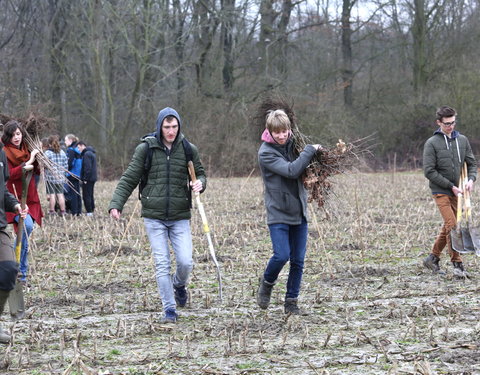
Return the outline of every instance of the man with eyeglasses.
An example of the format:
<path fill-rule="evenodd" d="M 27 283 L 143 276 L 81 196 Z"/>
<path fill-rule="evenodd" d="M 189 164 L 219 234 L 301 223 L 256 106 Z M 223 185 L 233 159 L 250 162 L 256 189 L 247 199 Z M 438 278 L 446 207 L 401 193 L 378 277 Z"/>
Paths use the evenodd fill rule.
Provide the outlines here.
<path fill-rule="evenodd" d="M 436 114 L 436 122 L 439 127 L 430 138 L 426 141 L 423 152 L 423 165 L 425 177 L 429 180 L 429 184 L 433 197 L 443 219 L 443 225 L 436 239 L 431 252 L 423 261 L 424 266 L 438 274 L 445 274 L 440 268 L 439 263 L 441 252 L 447 246 L 453 268 L 454 276 L 462 278 L 469 277 L 464 267 L 460 254 L 452 248 L 450 232 L 456 225 L 457 196 L 463 192 L 460 186 L 457 186 L 460 177 L 462 166 L 466 161 L 468 173 L 468 182 L 465 186 L 465 190 L 471 191 L 477 175 L 477 164 L 467 137 L 455 130 L 456 120 L 456 111 L 452 108 L 445 106 L 438 108 Z"/>

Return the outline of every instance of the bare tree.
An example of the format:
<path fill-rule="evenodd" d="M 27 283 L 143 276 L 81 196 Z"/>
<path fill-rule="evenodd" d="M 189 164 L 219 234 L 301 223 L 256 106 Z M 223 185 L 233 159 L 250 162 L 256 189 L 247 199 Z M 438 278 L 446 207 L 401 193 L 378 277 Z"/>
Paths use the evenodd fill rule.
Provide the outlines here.
<path fill-rule="evenodd" d="M 356 0 L 343 0 L 342 4 L 341 27 L 342 31 L 341 35 L 342 55 L 342 70 L 341 68 L 342 75 L 344 98 L 344 103 L 346 107 L 353 107 L 353 74 L 352 51 L 352 39 L 351 41 L 352 33 L 351 22 L 350 20 L 352 9 L 356 2 Z"/>

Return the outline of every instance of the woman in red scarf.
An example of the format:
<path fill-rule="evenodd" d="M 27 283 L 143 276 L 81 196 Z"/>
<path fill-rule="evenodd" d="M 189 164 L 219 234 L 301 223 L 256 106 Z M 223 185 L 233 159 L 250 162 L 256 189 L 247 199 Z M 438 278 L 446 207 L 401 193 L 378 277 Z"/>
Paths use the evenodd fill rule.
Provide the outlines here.
<path fill-rule="evenodd" d="M 24 143 L 25 134 L 23 129 L 17 121 L 11 120 L 5 124 L 2 139 L 4 146 L 4 151 L 7 157 L 10 176 L 7 182 L 7 189 L 20 201 L 22 192 L 22 169 L 24 165 L 34 164 L 34 174 L 39 174 L 40 170 L 38 164 L 35 160 L 38 150 L 29 151 L 25 141 Z M 27 205 L 29 209 L 29 213 L 24 221 L 26 230 L 23 235 L 22 242 L 20 265 L 21 280 L 25 282 L 28 268 L 28 237 L 33 230 L 34 221 L 40 225 L 43 215 L 39 198 L 34 179 L 33 177 L 29 182 L 27 197 Z M 6 214 L 8 223 L 14 223 L 15 228 L 19 218 L 18 214 L 7 212 Z"/>

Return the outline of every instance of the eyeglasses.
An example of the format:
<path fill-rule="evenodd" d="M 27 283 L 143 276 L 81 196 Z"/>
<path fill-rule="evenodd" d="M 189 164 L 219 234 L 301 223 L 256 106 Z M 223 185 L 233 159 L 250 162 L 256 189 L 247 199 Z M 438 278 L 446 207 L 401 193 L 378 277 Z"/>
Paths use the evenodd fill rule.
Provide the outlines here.
<path fill-rule="evenodd" d="M 453 122 L 442 122 L 443 125 L 448 126 L 454 126 L 456 123 L 456 121 L 451 121 Z"/>

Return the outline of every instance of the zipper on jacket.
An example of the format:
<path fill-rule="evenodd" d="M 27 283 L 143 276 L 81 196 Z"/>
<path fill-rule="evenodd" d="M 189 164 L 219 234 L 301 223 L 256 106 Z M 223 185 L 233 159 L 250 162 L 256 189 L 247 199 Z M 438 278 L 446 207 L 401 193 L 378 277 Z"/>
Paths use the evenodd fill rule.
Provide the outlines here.
<path fill-rule="evenodd" d="M 167 191 L 166 200 L 167 198 L 166 205 L 166 219 L 168 222 L 169 218 L 169 214 L 170 198 L 170 158 L 171 152 L 172 150 L 166 147 L 165 150 L 166 154 L 167 166 Z"/>

